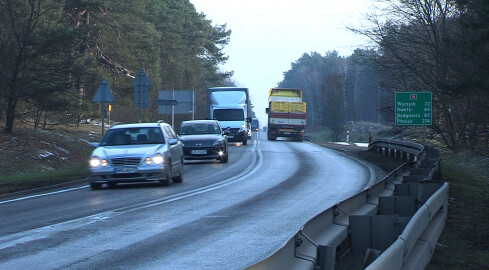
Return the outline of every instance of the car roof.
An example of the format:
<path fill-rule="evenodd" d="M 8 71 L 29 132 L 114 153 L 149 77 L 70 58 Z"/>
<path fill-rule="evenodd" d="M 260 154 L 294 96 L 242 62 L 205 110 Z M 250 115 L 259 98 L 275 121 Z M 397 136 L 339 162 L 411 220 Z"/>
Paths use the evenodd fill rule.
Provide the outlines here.
<path fill-rule="evenodd" d="M 187 121 L 183 121 L 182 124 L 196 124 L 200 123 L 205 124 L 215 124 L 219 122 L 216 120 L 189 120 Z"/>
<path fill-rule="evenodd" d="M 133 123 L 131 124 L 119 124 L 111 127 L 111 129 L 129 128 L 133 128 L 150 127 L 159 127 L 162 125 L 169 125 L 165 123 Z"/>

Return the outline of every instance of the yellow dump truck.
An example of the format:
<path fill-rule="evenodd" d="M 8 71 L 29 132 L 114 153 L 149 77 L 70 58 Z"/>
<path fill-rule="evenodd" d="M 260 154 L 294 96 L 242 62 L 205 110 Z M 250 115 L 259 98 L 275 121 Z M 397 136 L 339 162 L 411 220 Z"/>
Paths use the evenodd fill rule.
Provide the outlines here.
<path fill-rule="evenodd" d="M 294 88 L 272 88 L 269 92 L 269 106 L 266 110 L 268 117 L 268 125 L 267 134 L 268 140 L 276 140 L 277 137 L 289 137 L 294 139 L 297 141 L 304 141 L 306 118 L 306 104 L 302 99 L 302 90 Z"/>

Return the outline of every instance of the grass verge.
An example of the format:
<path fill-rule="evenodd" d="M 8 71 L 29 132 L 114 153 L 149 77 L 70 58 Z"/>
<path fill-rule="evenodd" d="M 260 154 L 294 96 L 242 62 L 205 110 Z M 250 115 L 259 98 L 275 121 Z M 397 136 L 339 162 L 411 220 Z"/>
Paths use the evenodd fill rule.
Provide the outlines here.
<path fill-rule="evenodd" d="M 39 172 L 33 172 L 10 175 L 4 175 L 0 176 L 0 194 L 3 194 L 32 189 L 47 186 L 54 185 L 84 178 L 88 176 L 88 167 L 86 162 L 84 163 L 79 163 L 62 167 L 58 169 Z"/>
<path fill-rule="evenodd" d="M 430 270 L 447 269 L 489 269 L 489 183 L 487 175 L 487 169 L 489 166 L 489 158 L 475 157 L 463 155 L 447 157 L 443 159 L 441 164 L 442 180 L 450 183 L 448 215 L 447 224 L 440 237 L 432 259 L 430 263 L 426 269 Z"/>

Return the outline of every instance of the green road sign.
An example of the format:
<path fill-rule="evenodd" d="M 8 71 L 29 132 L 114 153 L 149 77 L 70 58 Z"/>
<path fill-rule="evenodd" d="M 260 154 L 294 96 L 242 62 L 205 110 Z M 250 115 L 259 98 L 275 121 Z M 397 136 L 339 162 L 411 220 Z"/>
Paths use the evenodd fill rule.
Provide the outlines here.
<path fill-rule="evenodd" d="M 432 92 L 395 92 L 395 125 L 432 125 Z"/>

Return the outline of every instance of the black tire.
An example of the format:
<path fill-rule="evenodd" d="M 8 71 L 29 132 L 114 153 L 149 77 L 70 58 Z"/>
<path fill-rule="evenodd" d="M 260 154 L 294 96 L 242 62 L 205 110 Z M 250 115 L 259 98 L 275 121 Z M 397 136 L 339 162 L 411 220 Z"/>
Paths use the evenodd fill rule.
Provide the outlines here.
<path fill-rule="evenodd" d="M 268 139 L 270 141 L 275 141 L 276 139 L 276 137 L 269 136 Z"/>
<path fill-rule="evenodd" d="M 228 161 L 228 154 L 227 151 L 225 155 L 221 157 L 220 162 L 221 163 L 227 163 Z"/>
<path fill-rule="evenodd" d="M 183 170 L 184 160 L 182 156 L 180 167 L 180 171 L 178 176 L 174 178 L 173 177 L 173 182 L 178 183 L 182 183 L 183 181 L 183 174 L 184 174 Z"/>
<path fill-rule="evenodd" d="M 90 183 L 90 186 L 92 190 L 97 190 L 101 189 L 102 185 L 103 184 L 97 183 Z"/>
<path fill-rule="evenodd" d="M 108 182 L 108 187 L 112 189 L 115 189 L 117 185 L 117 183 L 111 182 L 109 184 Z"/>
<path fill-rule="evenodd" d="M 247 145 L 248 143 L 248 141 L 246 137 L 243 141 L 243 145 Z"/>
<path fill-rule="evenodd" d="M 171 178 L 172 170 L 171 166 L 169 166 L 169 167 L 166 171 L 166 179 L 162 180 L 159 181 L 161 186 L 170 186 L 172 182 L 172 176 Z M 169 163 L 171 162 L 170 160 Z"/>

